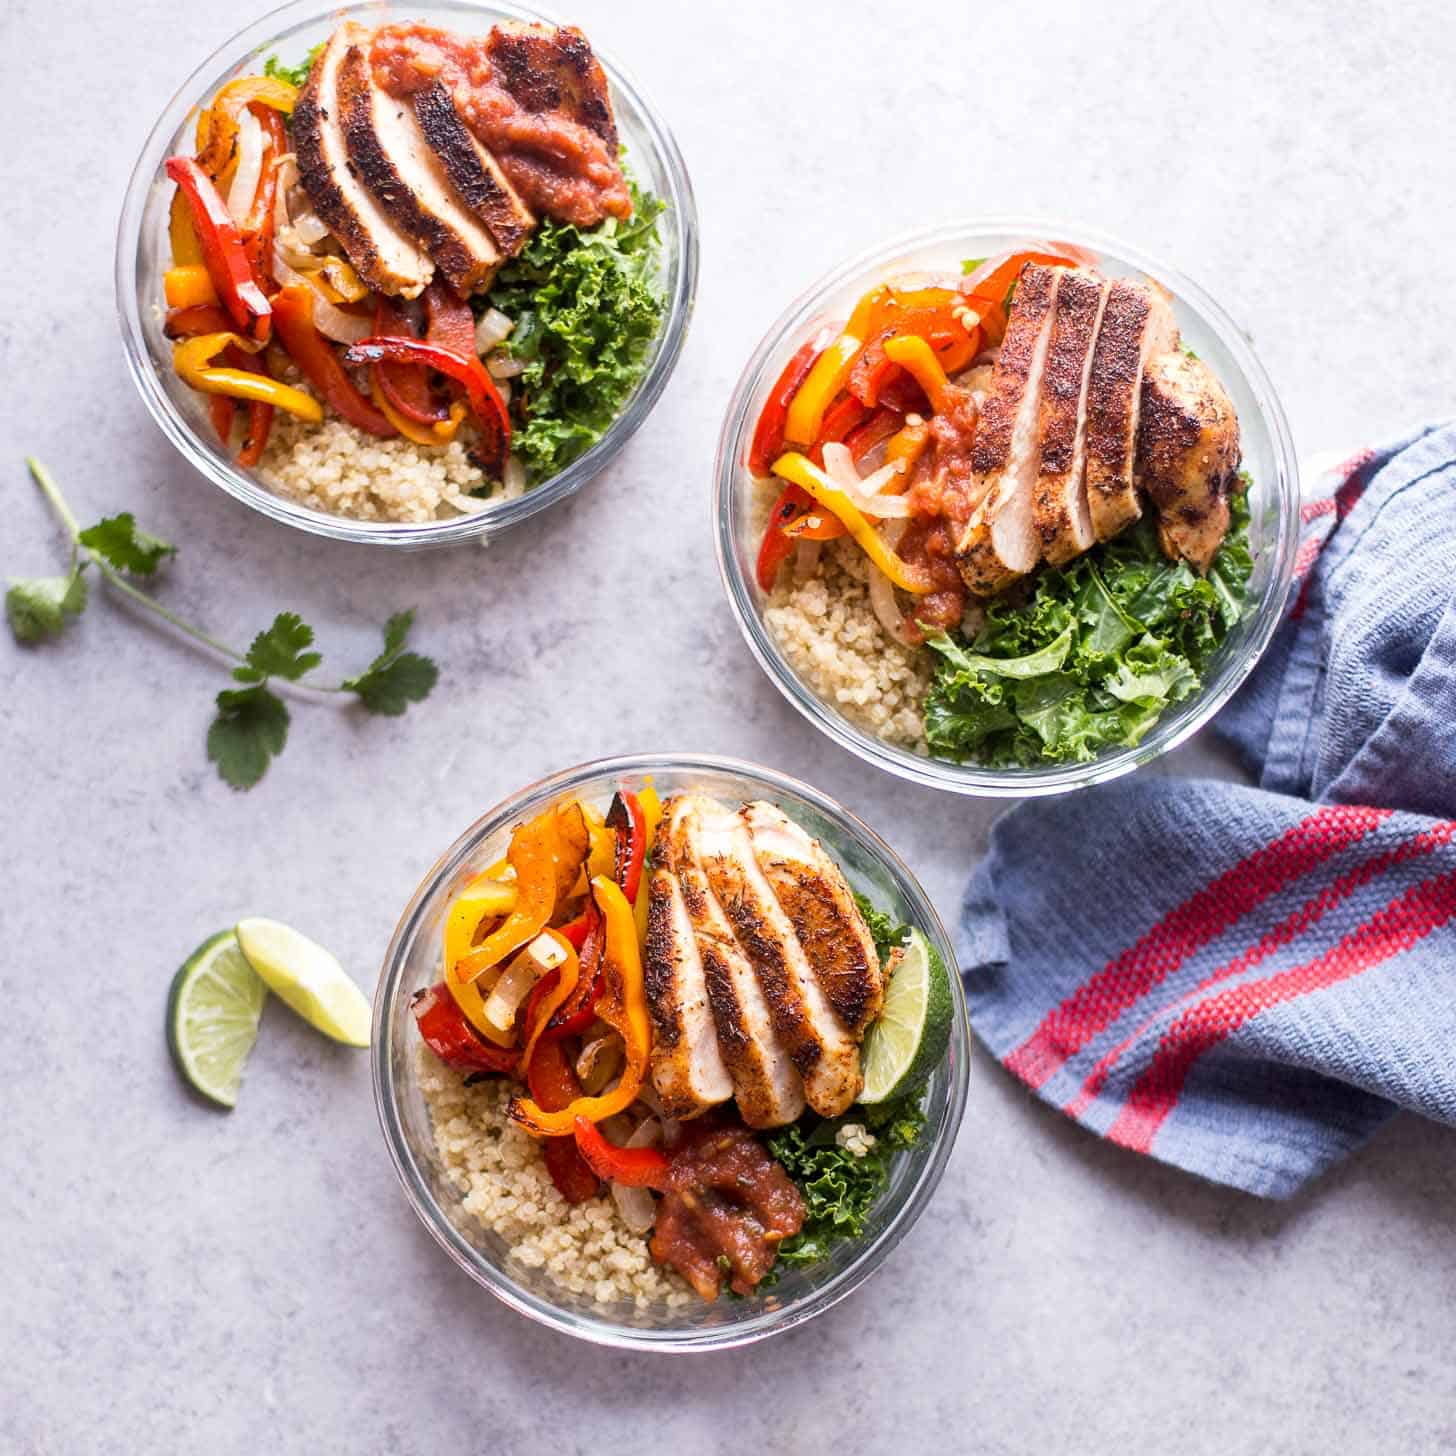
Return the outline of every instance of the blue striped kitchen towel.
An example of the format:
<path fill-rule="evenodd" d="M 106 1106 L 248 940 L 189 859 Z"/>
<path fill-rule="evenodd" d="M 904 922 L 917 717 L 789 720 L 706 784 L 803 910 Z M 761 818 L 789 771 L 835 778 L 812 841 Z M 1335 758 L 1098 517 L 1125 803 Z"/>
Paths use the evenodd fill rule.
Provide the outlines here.
<path fill-rule="evenodd" d="M 1099 1135 L 1204 1177 L 1266 1197 L 1287 1197 L 1369 1136 L 1400 1107 L 1456 1123 L 1456 423 L 1431 428 L 1345 462 L 1305 506 L 1298 582 L 1287 618 L 1254 675 L 1216 722 L 1258 786 L 1143 775 L 1058 799 L 1029 801 L 1003 816 L 964 897 L 959 948 L 973 1026 L 986 1047 L 1040 1097 Z"/>

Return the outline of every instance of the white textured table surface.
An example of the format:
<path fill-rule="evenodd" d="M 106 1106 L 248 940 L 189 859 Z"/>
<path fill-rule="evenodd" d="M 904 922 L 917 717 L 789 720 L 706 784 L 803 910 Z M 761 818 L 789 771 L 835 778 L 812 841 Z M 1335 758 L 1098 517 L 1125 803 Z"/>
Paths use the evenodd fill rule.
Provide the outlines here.
<path fill-rule="evenodd" d="M 716 580 L 706 504 L 719 413 L 744 357 L 787 298 L 848 252 L 913 223 L 978 211 L 1062 214 L 1127 236 L 1196 277 L 1251 329 L 1305 452 L 1377 438 L 1421 416 L 1451 412 L 1453 165 L 1456 29 L 1447 4 L 1115 7 L 820 4 L 675 7 L 579 0 L 574 16 L 629 65 L 675 127 L 698 191 L 704 250 L 697 312 L 680 366 L 655 414 L 612 471 L 572 503 L 489 549 L 397 558 L 310 540 L 251 515 L 181 465 L 126 381 L 111 303 L 112 230 L 128 170 L 163 96 L 244 17 L 224 0 L 65 5 L 9 0 L 0 19 L 0 119 L 9 157 L 0 340 L 6 574 L 53 571 L 60 538 L 17 463 L 24 450 L 48 459 L 84 517 L 124 508 L 182 547 L 166 595 L 237 640 L 289 605 L 317 625 L 327 658 L 360 661 L 390 609 L 419 604 L 418 639 L 445 667 L 435 698 L 398 722 L 298 704 L 290 747 L 254 793 L 230 793 L 202 757 L 216 666 L 102 599 L 60 644 L 29 652 L 0 641 L 5 1031 L 0 1239 L 8 1264 L 0 1325 L 0 1448 L 7 1452 L 500 1451 L 922 1450 L 933 1438 L 967 1451 L 1437 1452 L 1455 1447 L 1456 1138 L 1404 1118 L 1306 1197 L 1279 1208 L 1202 1185 L 1085 1137 L 980 1061 L 959 1146 L 932 1210 L 871 1286 L 802 1332 L 745 1351 L 683 1364 L 574 1345 L 515 1316 L 457 1274 L 408 1211 L 381 1145 L 363 1056 L 333 1049 L 272 1004 L 235 1114 L 215 1115 L 185 1095 L 166 1056 L 161 1015 L 171 971 L 200 938 L 240 913 L 269 912 L 318 933 L 369 988 L 397 912 L 438 850 L 485 806 L 542 772 L 606 753 L 674 746 L 758 758 L 820 784 L 894 839 L 949 918 L 994 808 L 898 785 L 825 743 L 777 697 L 742 646 Z M 1193 746 L 1165 766 L 1193 772 L 1212 761 Z"/>

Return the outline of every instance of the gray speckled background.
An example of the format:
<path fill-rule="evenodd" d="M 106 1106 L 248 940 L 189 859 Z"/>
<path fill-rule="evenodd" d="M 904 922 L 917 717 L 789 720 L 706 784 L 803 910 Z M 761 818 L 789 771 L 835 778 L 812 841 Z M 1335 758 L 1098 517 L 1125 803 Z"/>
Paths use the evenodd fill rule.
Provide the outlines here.
<path fill-rule="evenodd" d="M 1057 213 L 1124 234 L 1196 277 L 1251 329 L 1305 452 L 1377 438 L 1420 416 L 1451 413 L 1452 293 L 1439 283 L 1455 238 L 1456 27 L 1447 4 L 925 6 L 917 3 L 696 6 L 577 0 L 573 15 L 631 68 L 674 125 L 698 189 L 704 244 L 698 310 L 683 359 L 655 415 L 610 473 L 569 505 L 489 549 L 395 559 L 290 534 L 230 502 L 171 454 L 125 377 L 111 303 L 112 231 L 127 173 L 162 98 L 242 17 L 226 0 L 57 5 L 9 0 L 0 16 L 0 131 L 8 140 L 0 337 L 5 573 L 55 570 L 59 537 L 17 464 L 23 450 L 48 458 L 84 517 L 124 507 L 182 547 L 166 596 L 238 640 L 286 605 L 302 611 L 336 664 L 362 660 L 388 610 L 417 602 L 419 640 L 446 668 L 435 698 L 399 722 L 297 704 L 290 748 L 253 794 L 230 793 L 202 758 L 215 666 L 102 599 L 61 644 L 30 652 L 1 640 L 4 1177 L 0 1179 L 0 1448 L 7 1452 L 506 1451 L 921 1449 L 934 1438 L 968 1451 L 1437 1452 L 1456 1447 L 1454 1140 L 1405 1118 L 1306 1197 L 1271 1208 L 1094 1143 L 980 1062 L 962 1137 L 932 1210 L 870 1287 L 800 1333 L 740 1353 L 676 1364 L 578 1347 L 511 1314 L 455 1272 L 407 1210 L 380 1142 L 363 1056 L 331 1047 L 271 1004 L 237 1113 L 217 1116 L 185 1096 L 165 1055 L 161 1013 L 171 971 L 200 938 L 240 913 L 269 912 L 317 933 L 369 988 L 397 912 L 438 850 L 484 807 L 541 772 L 604 753 L 673 746 L 765 759 L 834 793 L 895 840 L 949 917 L 994 809 L 898 785 L 819 739 L 770 689 L 741 643 L 718 586 L 705 503 L 719 413 L 744 358 L 784 300 L 845 254 L 908 224 L 980 210 Z M 1213 762 L 1196 744 L 1163 766 L 1188 773 Z"/>

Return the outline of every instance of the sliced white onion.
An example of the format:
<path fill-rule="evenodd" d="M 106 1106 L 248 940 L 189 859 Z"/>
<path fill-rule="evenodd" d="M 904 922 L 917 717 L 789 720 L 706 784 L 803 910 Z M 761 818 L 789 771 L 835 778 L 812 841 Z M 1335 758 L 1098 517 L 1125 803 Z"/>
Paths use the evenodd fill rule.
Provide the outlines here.
<path fill-rule="evenodd" d="M 886 465 L 867 478 L 861 478 L 848 448 L 841 444 L 830 443 L 822 447 L 825 470 L 861 513 L 874 518 L 902 518 L 910 516 L 910 506 L 907 496 L 885 493 L 887 487 L 901 483 L 901 472 L 898 465 Z"/>
<path fill-rule="evenodd" d="M 621 1037 L 612 1032 L 585 1042 L 576 1062 L 576 1071 L 584 1092 L 590 1095 L 597 1095 L 611 1078 L 621 1071 L 625 1058 Z"/>
<path fill-rule="evenodd" d="M 794 567 L 795 581 L 801 584 L 811 579 L 817 571 L 824 543 L 818 539 L 800 540 L 797 544 Z"/>
<path fill-rule="evenodd" d="M 523 373 L 526 366 L 525 361 L 496 350 L 488 354 L 485 360 L 486 366 L 493 379 L 499 381 L 511 379 Z"/>
<path fill-rule="evenodd" d="M 556 937 L 543 932 L 512 960 L 490 991 L 482 1011 L 485 1022 L 504 1034 L 512 1029 L 520 1006 L 540 978 L 549 971 L 556 969 L 565 961 L 565 953 Z"/>
<path fill-rule="evenodd" d="M 524 464 L 516 454 L 512 453 L 508 455 L 504 472 L 502 498 L 513 499 L 525 494 L 526 478 Z"/>
<path fill-rule="evenodd" d="M 644 1234 L 655 1225 L 656 1202 L 649 1188 L 630 1187 L 614 1181 L 610 1186 L 611 1196 L 624 1223 L 633 1233 Z M 623 1145 L 629 1148 L 650 1147 L 661 1143 L 665 1135 L 663 1124 L 657 1117 L 649 1117 L 642 1122 Z"/>
<path fill-rule="evenodd" d="M 504 379 L 495 381 L 497 390 L 501 397 L 502 403 L 509 407 L 512 395 L 512 388 L 509 379 Z"/>
<path fill-rule="evenodd" d="M 475 338 L 477 353 L 483 356 L 488 354 L 507 338 L 514 328 L 513 320 L 495 308 L 488 308 L 476 322 Z"/>
<path fill-rule="evenodd" d="M 326 299 L 308 277 L 289 265 L 279 248 L 275 246 L 272 263 L 276 280 L 283 286 L 301 285 L 310 289 L 313 294 L 313 321 L 316 328 L 328 338 L 344 344 L 355 344 L 373 333 L 372 319 L 368 315 L 350 314 L 340 309 Z"/>
<path fill-rule="evenodd" d="M 872 608 L 878 621 L 892 639 L 906 646 L 918 646 L 923 640 L 922 633 L 907 621 L 896 600 L 894 586 L 880 568 L 871 560 L 867 560 L 869 593 Z M 897 520 L 888 523 L 881 532 L 886 545 L 892 550 L 896 549 L 906 528 L 906 522 Z"/>
<path fill-rule="evenodd" d="M 253 204 L 261 176 L 266 139 L 262 127 L 250 111 L 245 108 L 238 115 L 237 167 L 228 193 L 227 208 L 234 222 L 240 225 L 244 223 Z"/>

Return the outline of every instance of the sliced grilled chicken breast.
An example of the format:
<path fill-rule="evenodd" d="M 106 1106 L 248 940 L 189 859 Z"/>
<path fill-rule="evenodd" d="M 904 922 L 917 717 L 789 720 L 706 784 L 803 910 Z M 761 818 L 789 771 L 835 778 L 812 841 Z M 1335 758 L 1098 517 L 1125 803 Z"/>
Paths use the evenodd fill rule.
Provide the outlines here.
<path fill-rule="evenodd" d="M 493 28 L 487 49 L 498 81 L 524 109 L 530 112 L 559 111 L 601 138 L 615 155 L 619 141 L 611 107 L 606 76 L 585 35 L 578 28 L 504 21 Z"/>
<path fill-rule="evenodd" d="M 807 1103 L 821 1116 L 832 1117 L 844 1112 L 861 1090 L 862 1080 L 857 1043 L 833 1012 L 789 920 L 757 862 L 748 828 L 740 814 L 702 808 L 693 817 L 688 830 L 693 852 L 753 968 L 779 1038 L 801 1074 Z"/>
<path fill-rule="evenodd" d="M 457 192 L 426 137 L 410 103 L 392 96 L 376 84 L 366 50 L 361 46 L 349 49 L 338 73 L 338 97 L 347 149 L 354 171 L 400 229 L 427 251 L 456 292 L 464 297 L 486 286 L 502 258 L 487 227 Z"/>
<path fill-rule="evenodd" d="M 677 877 L 700 957 L 721 1056 L 731 1078 L 739 1112 L 747 1126 L 763 1128 L 792 1123 L 804 1111 L 805 1099 L 802 1079 L 776 1031 L 773 1017 L 752 964 L 745 955 L 694 851 L 692 827 L 700 812 L 719 818 L 728 812 L 713 799 L 687 794 L 669 803 L 659 844 L 665 847 L 665 862 Z"/>
<path fill-rule="evenodd" d="M 336 29 L 313 66 L 293 112 L 292 135 L 302 184 L 319 217 L 343 246 L 357 272 L 370 287 L 387 294 L 414 297 L 422 291 L 435 273 L 432 259 L 406 232 L 399 228 L 350 165 L 339 89 L 341 73 L 351 54 L 367 52 L 370 31 L 354 22 L 345 22 Z"/>
<path fill-rule="evenodd" d="M 1032 511 L 1037 469 L 1037 433 L 1041 390 L 1059 280 L 1064 270 L 1029 263 L 1022 271 L 988 394 L 983 406 L 972 453 L 973 498 L 980 497 L 957 548 L 958 565 L 973 593 L 991 596 L 1036 566 L 1041 556 Z"/>
<path fill-rule="evenodd" d="M 1175 350 L 1155 357 L 1147 366 L 1141 384 L 1141 413 L 1137 444 L 1137 483 L 1157 508 L 1160 541 L 1170 557 L 1183 557 L 1201 573 L 1206 572 L 1228 529 L 1230 520 L 1228 499 L 1240 461 L 1240 431 L 1234 407 L 1222 384 L 1201 360 Z"/>
<path fill-rule="evenodd" d="M 757 862 L 792 925 L 825 998 L 841 1025 L 857 1040 L 882 1009 L 884 984 L 876 946 L 844 875 L 818 841 L 773 804 L 755 800 L 742 810 Z"/>
<path fill-rule="evenodd" d="M 649 908 L 644 963 L 645 982 L 654 1030 L 651 1058 L 652 1079 L 667 1115 L 679 1119 L 690 1118 L 734 1096 L 734 1086 L 720 1051 L 717 1030 L 709 998 L 704 965 L 678 875 L 662 863 L 671 856 L 658 853 L 649 888 Z"/>
<path fill-rule="evenodd" d="M 1077 271 L 1062 275 L 1058 288 L 1038 416 L 1039 465 L 1033 504 L 1033 516 L 1042 555 L 1051 565 L 1061 565 L 1090 548 L 1097 540 L 1088 509 L 1084 471 L 1087 392 L 1096 335 L 1107 293 L 1107 284 L 1095 274 Z"/>
<path fill-rule="evenodd" d="M 488 228 L 502 256 L 514 257 L 525 246 L 535 226 L 535 217 L 511 185 L 491 152 L 477 139 L 462 120 L 446 87 L 439 81 L 413 95 L 414 114 L 423 133 L 458 194 Z"/>
<path fill-rule="evenodd" d="M 1090 521 L 1099 540 L 1110 540 L 1142 515 L 1134 480 L 1136 452 L 1140 418 L 1142 374 L 1151 356 L 1177 344 L 1177 330 L 1167 298 L 1145 285 L 1118 279 L 1110 284 L 1094 350 L 1087 395 L 1085 479 Z"/>

